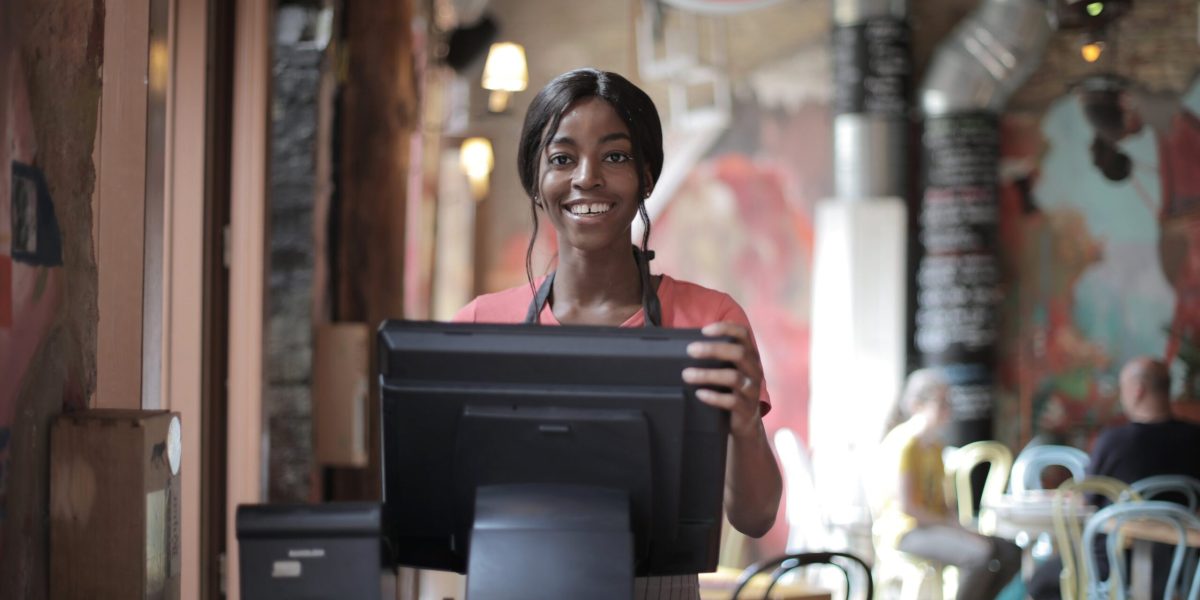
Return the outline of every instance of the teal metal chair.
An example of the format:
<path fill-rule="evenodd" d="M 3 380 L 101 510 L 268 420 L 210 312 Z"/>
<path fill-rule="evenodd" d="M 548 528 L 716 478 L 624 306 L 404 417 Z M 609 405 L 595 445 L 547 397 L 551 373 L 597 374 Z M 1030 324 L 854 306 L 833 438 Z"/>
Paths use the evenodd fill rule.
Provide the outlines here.
<path fill-rule="evenodd" d="M 1148 477 L 1133 483 L 1130 488 L 1141 495 L 1143 499 L 1152 500 L 1162 500 L 1181 501 L 1189 512 L 1195 513 L 1200 510 L 1200 480 L 1184 475 L 1169 474 Z M 1200 571 L 1200 549 L 1194 548 L 1189 548 L 1185 556 L 1185 567 L 1182 577 L 1184 582 L 1189 581 Z"/>
<path fill-rule="evenodd" d="M 1100 580 L 1097 575 L 1099 566 L 1094 552 L 1089 551 L 1083 552 L 1088 568 L 1088 597 L 1093 599 L 1106 598 L 1125 600 L 1129 598 L 1129 574 L 1124 555 L 1125 541 L 1120 532 L 1122 526 L 1130 521 L 1137 520 L 1156 521 L 1168 525 L 1178 535 L 1163 600 L 1171 600 L 1176 594 L 1188 600 L 1200 600 L 1200 570 L 1187 581 L 1184 577 L 1188 546 L 1186 540 L 1188 528 L 1200 530 L 1200 518 L 1177 504 L 1163 501 L 1146 501 L 1113 504 L 1099 511 L 1089 519 L 1084 529 L 1082 540 L 1082 549 L 1092 549 L 1097 535 L 1107 534 L 1106 548 L 1109 565 L 1109 576 L 1107 580 Z"/>
<path fill-rule="evenodd" d="M 1185 500 L 1184 505 L 1190 511 L 1194 513 L 1200 510 L 1200 480 L 1184 475 L 1158 475 L 1139 480 L 1131 484 L 1131 488 L 1142 496 L 1145 500 L 1162 499 L 1163 495 L 1175 494 Z"/>
<path fill-rule="evenodd" d="M 1077 482 L 1085 478 L 1089 457 L 1087 453 L 1077 448 L 1058 445 L 1030 446 L 1021 451 L 1014 461 L 1010 481 L 1012 494 L 1020 494 L 1030 490 L 1043 489 L 1041 474 L 1048 467 L 1057 465 L 1066 468 Z"/>

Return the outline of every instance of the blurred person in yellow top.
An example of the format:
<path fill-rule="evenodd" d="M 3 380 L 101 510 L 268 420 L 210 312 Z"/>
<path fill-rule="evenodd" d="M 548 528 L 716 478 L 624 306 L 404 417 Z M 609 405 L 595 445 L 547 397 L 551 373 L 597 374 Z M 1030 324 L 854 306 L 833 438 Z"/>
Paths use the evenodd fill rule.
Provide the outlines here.
<path fill-rule="evenodd" d="M 957 598 L 975 600 L 993 599 L 1020 569 L 1021 550 L 1010 541 L 982 535 L 961 526 L 947 500 L 942 441 L 943 430 L 950 417 L 949 388 L 941 373 L 933 369 L 922 369 L 912 373 L 907 380 L 901 400 L 902 407 L 909 417 L 887 434 L 881 444 L 876 476 L 876 516 L 873 531 L 876 543 L 939 563 L 959 567 L 959 584 Z"/>

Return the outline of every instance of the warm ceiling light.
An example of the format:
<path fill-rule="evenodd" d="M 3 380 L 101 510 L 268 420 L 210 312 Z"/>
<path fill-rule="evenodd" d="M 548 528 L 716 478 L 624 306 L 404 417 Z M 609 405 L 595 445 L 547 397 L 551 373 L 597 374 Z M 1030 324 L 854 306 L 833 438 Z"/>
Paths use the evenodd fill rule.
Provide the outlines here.
<path fill-rule="evenodd" d="M 524 49 L 521 45 L 510 42 L 500 42 L 491 45 L 485 64 L 482 79 L 482 87 L 493 92 L 489 100 L 489 109 L 493 112 L 502 112 L 507 106 L 510 93 L 525 90 L 528 83 L 528 72 Z"/>
<path fill-rule="evenodd" d="M 492 145 L 488 139 L 479 137 L 465 139 L 460 148 L 460 166 L 468 178 L 473 195 L 478 200 L 486 196 L 488 189 L 488 178 L 494 166 L 494 159 Z"/>
<path fill-rule="evenodd" d="M 1093 42 L 1085 44 L 1081 48 L 1081 52 L 1082 56 L 1087 62 L 1092 63 L 1096 62 L 1100 57 L 1104 48 L 1103 42 Z"/>

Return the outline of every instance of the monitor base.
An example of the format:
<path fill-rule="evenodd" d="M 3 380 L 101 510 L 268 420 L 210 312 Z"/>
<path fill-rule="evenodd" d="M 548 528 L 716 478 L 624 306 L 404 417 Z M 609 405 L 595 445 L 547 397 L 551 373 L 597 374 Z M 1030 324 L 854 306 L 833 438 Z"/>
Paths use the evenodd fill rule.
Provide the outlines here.
<path fill-rule="evenodd" d="M 533 598 L 611 599 L 633 597 L 633 536 L 630 521 L 630 500 L 624 491 L 585 486 L 539 484 L 481 486 L 478 490 L 468 563 L 467 597 L 471 599 L 527 600 Z"/>

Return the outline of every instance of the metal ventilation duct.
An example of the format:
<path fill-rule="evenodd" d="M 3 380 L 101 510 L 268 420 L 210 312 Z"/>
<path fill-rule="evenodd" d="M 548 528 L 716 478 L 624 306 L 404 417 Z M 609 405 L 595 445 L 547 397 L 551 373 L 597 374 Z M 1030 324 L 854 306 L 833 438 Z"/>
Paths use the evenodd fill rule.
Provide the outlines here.
<path fill-rule="evenodd" d="M 963 21 L 935 53 L 919 97 L 925 118 L 922 138 L 924 186 L 919 211 L 919 250 L 915 273 L 915 310 L 914 345 L 922 365 L 941 367 L 949 382 L 953 418 L 948 443 L 955 445 L 992 437 L 997 340 L 999 332 L 997 306 L 1002 294 L 998 259 L 998 223 L 999 113 L 1013 93 L 1037 67 L 1053 29 L 1050 14 L 1042 0 L 987 0 Z"/>
<path fill-rule="evenodd" d="M 985 0 L 983 4 L 964 20 L 935 52 L 920 92 L 920 105 L 925 116 L 938 116 L 957 112 L 980 111 L 999 113 L 1013 93 L 1038 66 L 1054 28 L 1044 0 Z"/>

